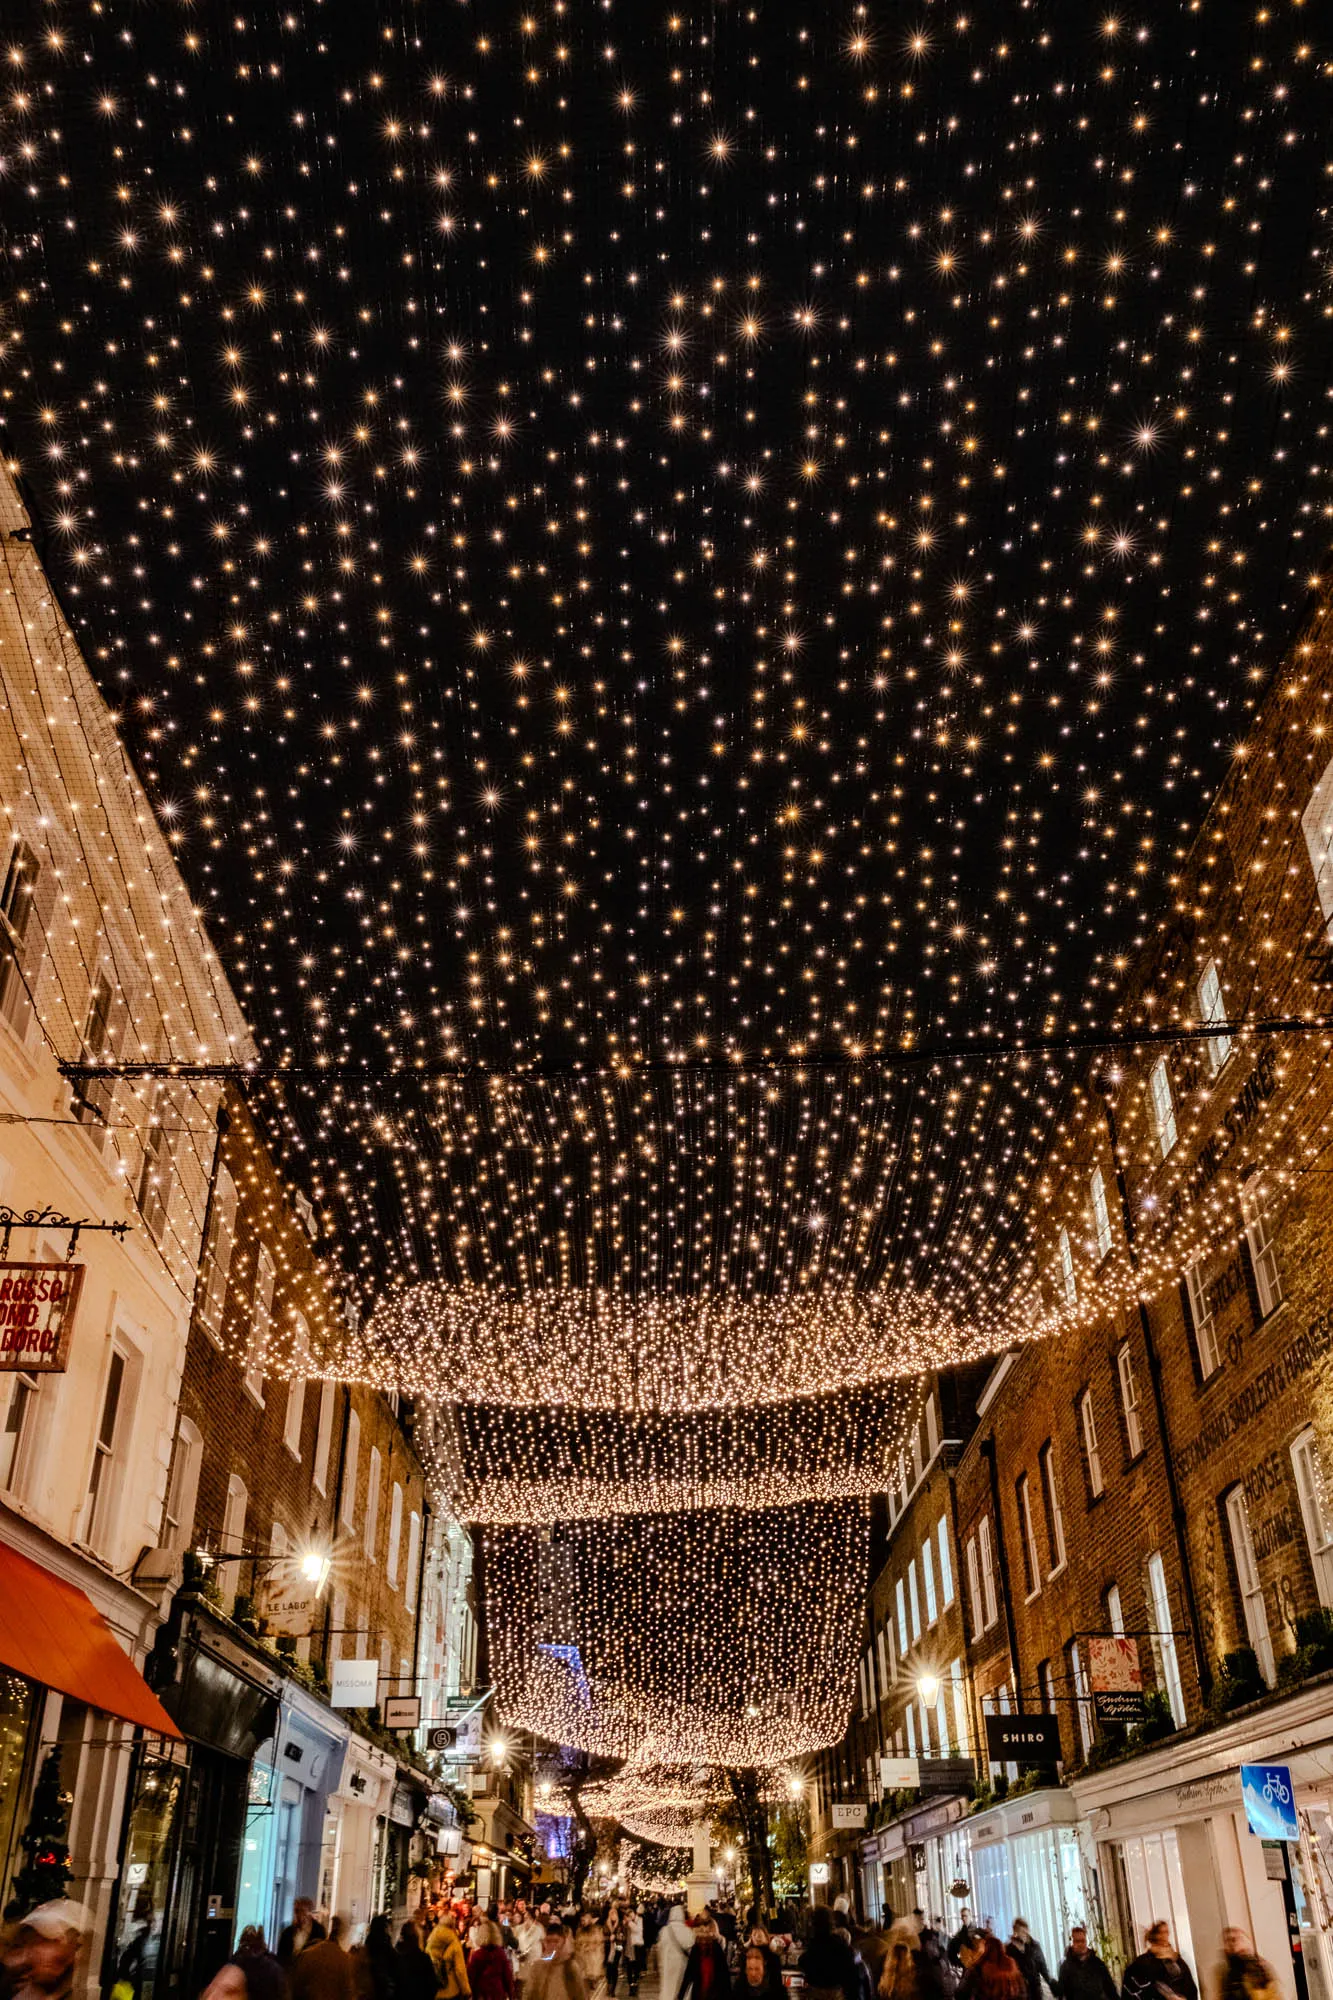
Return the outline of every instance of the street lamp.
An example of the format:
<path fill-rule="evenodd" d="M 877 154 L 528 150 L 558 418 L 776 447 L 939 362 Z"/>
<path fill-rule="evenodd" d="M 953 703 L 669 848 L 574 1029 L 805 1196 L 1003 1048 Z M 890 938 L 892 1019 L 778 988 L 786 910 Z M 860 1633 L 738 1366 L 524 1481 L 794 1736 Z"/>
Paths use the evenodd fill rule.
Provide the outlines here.
<path fill-rule="evenodd" d="M 315 1548 L 310 1548 L 300 1558 L 299 1568 L 301 1577 L 306 1581 L 314 1585 L 316 1598 L 320 1597 L 331 1570 L 331 1559 L 328 1554 Z"/>
<path fill-rule="evenodd" d="M 916 1683 L 917 1691 L 922 1702 L 926 1708 L 933 1708 L 938 1702 L 941 1685 L 939 1677 L 928 1670 L 919 1676 Z"/>
<path fill-rule="evenodd" d="M 793 1799 L 798 1799 L 802 1796 L 804 1789 L 804 1780 L 797 1774 L 792 1774 L 788 1781 L 788 1794 Z"/>

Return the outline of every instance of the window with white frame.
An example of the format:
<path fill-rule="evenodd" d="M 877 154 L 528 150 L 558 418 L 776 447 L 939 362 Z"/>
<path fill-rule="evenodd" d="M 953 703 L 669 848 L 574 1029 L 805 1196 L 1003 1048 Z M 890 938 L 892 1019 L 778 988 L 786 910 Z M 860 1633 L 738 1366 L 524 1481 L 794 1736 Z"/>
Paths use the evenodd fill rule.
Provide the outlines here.
<path fill-rule="evenodd" d="M 1245 1240 L 1260 1316 L 1265 1319 L 1281 1302 L 1283 1295 L 1270 1204 L 1257 1177 L 1242 1187 L 1240 1199 Z"/>
<path fill-rule="evenodd" d="M 284 1523 L 275 1518 L 271 1524 L 270 1539 L 270 1555 L 276 1558 L 284 1558 L 289 1555 L 291 1547 L 290 1537 Z"/>
<path fill-rule="evenodd" d="M 1085 1657 L 1078 1639 L 1069 1642 L 1068 1653 L 1071 1682 L 1074 1693 L 1075 1716 L 1082 1756 L 1086 1759 L 1093 1746 L 1094 1734 L 1093 1706 L 1090 1691 Z"/>
<path fill-rule="evenodd" d="M 981 1587 L 977 1539 L 975 1535 L 969 1537 L 965 1546 L 965 1556 L 973 1634 L 978 1637 L 984 1630 L 986 1624 Z"/>
<path fill-rule="evenodd" d="M 985 1622 L 988 1630 L 998 1619 L 998 1607 L 992 1539 L 992 1527 L 989 1515 L 983 1515 L 979 1524 L 978 1541 L 982 1586 L 986 1617 Z"/>
<path fill-rule="evenodd" d="M 421 1517 L 415 1509 L 409 1513 L 406 1575 L 404 1581 L 404 1598 L 406 1610 L 410 1613 L 415 1612 L 418 1596 L 421 1544 Z"/>
<path fill-rule="evenodd" d="M 941 1515 L 937 1529 L 941 1600 L 942 1608 L 948 1609 L 954 1601 L 954 1589 L 949 1532 L 947 1518 Z"/>
<path fill-rule="evenodd" d="M 235 1472 L 229 1476 L 218 1552 L 224 1558 L 219 1567 L 219 1585 L 227 1596 L 234 1596 L 239 1588 L 241 1565 L 239 1560 L 226 1561 L 227 1557 L 239 1557 L 244 1549 L 248 1508 L 248 1490 L 242 1477 Z"/>
<path fill-rule="evenodd" d="M 1079 1399 L 1079 1415 L 1085 1465 L 1090 1497 L 1097 1498 L 1105 1489 L 1091 1388 L 1084 1389 Z"/>
<path fill-rule="evenodd" d="M 113 1053 L 111 1027 L 114 993 L 111 981 L 106 971 L 100 968 L 93 979 L 82 1039 L 82 1056 L 85 1063 L 94 1064 Z M 111 1076 L 81 1077 L 74 1086 L 72 1108 L 75 1120 L 86 1125 L 104 1126 L 109 1118 L 114 1098 L 115 1081 Z"/>
<path fill-rule="evenodd" d="M 1226 1494 L 1225 1503 L 1228 1529 L 1247 1639 L 1254 1651 L 1264 1680 L 1271 1686 L 1275 1675 L 1274 1655 L 1263 1591 L 1253 1545 L 1247 1505 L 1243 1487 L 1237 1484 Z"/>
<path fill-rule="evenodd" d="M 343 1525 L 354 1529 L 356 1520 L 356 1488 L 358 1469 L 360 1430 L 359 1416 L 355 1410 L 349 1410 L 342 1473 L 342 1492 L 340 1512 Z"/>
<path fill-rule="evenodd" d="M 190 1419 L 181 1416 L 176 1432 L 163 1518 L 163 1540 L 166 1547 L 178 1553 L 189 1548 L 193 1531 L 202 1454 L 202 1432 Z"/>
<path fill-rule="evenodd" d="M 302 1372 L 293 1375 L 288 1384 L 287 1400 L 284 1418 L 284 1443 L 288 1451 L 299 1461 L 301 1454 L 301 1440 L 306 1388 L 306 1375 Z M 310 1345 L 308 1327 L 303 1315 L 293 1309 L 293 1361 L 298 1370 L 309 1365 Z"/>
<path fill-rule="evenodd" d="M 1317 896 L 1330 936 L 1333 936 L 1333 761 L 1321 776 L 1302 815 L 1302 828 L 1314 875 Z"/>
<path fill-rule="evenodd" d="M 921 1629 L 920 1608 L 915 1558 L 910 1558 L 908 1566 L 908 1582 L 912 1640 L 914 1644 L 919 1639 Z"/>
<path fill-rule="evenodd" d="M 1104 1597 L 1104 1603 L 1108 1627 L 1111 1634 L 1124 1637 L 1125 1631 L 1124 1617 L 1120 1590 L 1117 1584 L 1113 1583 L 1107 1586 Z"/>
<path fill-rule="evenodd" d="M 336 1401 L 336 1388 L 332 1380 L 324 1379 L 321 1384 L 314 1457 L 312 1469 L 312 1484 L 321 1495 L 326 1495 Z"/>
<path fill-rule="evenodd" d="M 1154 1064 L 1149 1075 L 1149 1089 L 1153 1126 L 1161 1156 L 1167 1157 L 1177 1142 L 1177 1129 L 1173 1095 L 1166 1059 L 1163 1055 Z"/>
<path fill-rule="evenodd" d="M 1218 1370 L 1221 1360 L 1214 1310 L 1209 1296 L 1203 1259 L 1198 1259 L 1186 1269 L 1186 1284 L 1190 1318 L 1198 1366 L 1202 1378 L 1206 1381 Z"/>
<path fill-rule="evenodd" d="M 235 1245 L 238 1198 L 235 1183 L 224 1165 L 218 1169 L 209 1212 L 207 1239 L 203 1255 L 204 1281 L 199 1308 L 199 1318 L 206 1332 L 216 1341 L 221 1337 L 227 1285 Z"/>
<path fill-rule="evenodd" d="M 932 1543 L 928 1533 L 921 1548 L 921 1561 L 926 1620 L 928 1627 L 936 1622 L 938 1614 Z"/>
<path fill-rule="evenodd" d="M 1020 1529 L 1020 1541 L 1026 1594 L 1032 1596 L 1040 1587 L 1041 1570 L 1031 1504 L 1030 1484 L 1027 1473 L 1022 1473 L 1016 1482 L 1016 1495 Z"/>
<path fill-rule="evenodd" d="M 34 926 L 35 892 L 42 869 L 37 855 L 24 839 L 14 838 L 0 895 L 0 1012 L 22 1035 L 31 1015 L 30 989 L 33 963 L 41 946 L 40 936 L 28 934 L 40 930 L 40 924 Z"/>
<path fill-rule="evenodd" d="M 1106 1256 L 1112 1247 L 1112 1228 L 1104 1176 L 1101 1167 L 1097 1166 L 1093 1170 L 1089 1182 L 1096 1257 L 1099 1264 Z"/>
<path fill-rule="evenodd" d="M 11 1385 L 3 1432 L 0 1436 L 0 1490 L 21 1495 L 27 1490 L 32 1461 L 43 1377 L 21 1371 L 10 1378 Z"/>
<path fill-rule="evenodd" d="M 1121 1410 L 1129 1459 L 1133 1460 L 1139 1456 L 1143 1448 L 1138 1392 L 1130 1345 L 1126 1341 L 1117 1349 L 1116 1366 Z"/>
<path fill-rule="evenodd" d="M 1227 1022 L 1226 1006 L 1222 991 L 1219 971 L 1215 960 L 1210 959 L 1205 966 L 1197 985 L 1200 1025 L 1209 1028 L 1224 1029 Z M 1205 1047 L 1210 1069 L 1213 1075 L 1219 1073 L 1228 1059 L 1232 1049 L 1232 1038 L 1223 1031 L 1208 1035 Z"/>
<path fill-rule="evenodd" d="M 161 1243 L 169 1213 L 173 1140 L 170 1124 L 172 1113 L 169 1084 L 164 1080 L 158 1080 L 152 1095 L 136 1199 L 145 1227 L 155 1242 Z"/>
<path fill-rule="evenodd" d="M 105 1554 L 112 1544 L 120 1489 L 122 1484 L 131 1418 L 131 1356 L 118 1343 L 111 1348 L 103 1389 L 88 1483 L 81 1538 L 88 1547 Z"/>
<path fill-rule="evenodd" d="M 918 1755 L 918 1750 L 915 1705 L 909 1701 L 906 1708 L 905 1714 L 908 1742 L 908 1755 L 914 1757 Z"/>
<path fill-rule="evenodd" d="M 369 1453 L 366 1507 L 363 1544 L 367 1559 L 373 1561 L 376 1555 L 382 1464 L 381 1455 L 377 1447 L 372 1446 Z"/>
<path fill-rule="evenodd" d="M 952 1692 L 954 1735 L 960 1757 L 969 1755 L 970 1735 L 967 1687 L 961 1658 L 956 1658 L 950 1663 L 949 1680 Z"/>
<path fill-rule="evenodd" d="M 900 1655 L 906 1655 L 909 1645 L 906 1599 L 906 1590 L 904 1578 L 900 1576 L 895 1583 L 895 1599 L 899 1648 Z"/>
<path fill-rule="evenodd" d="M 258 1402 L 263 1403 L 264 1365 L 272 1324 L 276 1277 L 274 1260 L 266 1245 L 260 1244 L 257 1249 L 251 1301 L 251 1319 L 247 1351 L 250 1360 L 243 1379 L 246 1389 Z"/>
<path fill-rule="evenodd" d="M 1160 1684 L 1167 1697 L 1173 1720 L 1177 1728 L 1185 1726 L 1186 1714 L 1172 1614 L 1164 1562 L 1160 1553 L 1154 1552 L 1148 1557 L 1146 1566 L 1150 1615 L 1153 1622 L 1153 1643 Z"/>
<path fill-rule="evenodd" d="M 1050 1574 L 1054 1575 L 1065 1567 L 1066 1549 L 1062 1510 L 1058 1492 L 1053 1441 L 1047 1441 L 1039 1453 L 1043 1498 L 1050 1558 Z"/>
<path fill-rule="evenodd" d="M 1059 1279 L 1062 1298 L 1066 1307 L 1072 1309 L 1077 1303 L 1077 1284 L 1071 1242 L 1067 1228 L 1062 1226 L 1058 1236 Z"/>
<path fill-rule="evenodd" d="M 1312 1427 L 1306 1428 L 1293 1441 L 1290 1449 L 1301 1514 L 1318 1597 L 1322 1606 L 1333 1607 L 1333 1512 L 1321 1457 Z"/>
<path fill-rule="evenodd" d="M 389 1587 L 396 1590 L 398 1586 L 403 1513 L 403 1488 L 398 1482 L 393 1481 L 391 1491 L 390 1513 L 386 1559 L 386 1574 Z"/>

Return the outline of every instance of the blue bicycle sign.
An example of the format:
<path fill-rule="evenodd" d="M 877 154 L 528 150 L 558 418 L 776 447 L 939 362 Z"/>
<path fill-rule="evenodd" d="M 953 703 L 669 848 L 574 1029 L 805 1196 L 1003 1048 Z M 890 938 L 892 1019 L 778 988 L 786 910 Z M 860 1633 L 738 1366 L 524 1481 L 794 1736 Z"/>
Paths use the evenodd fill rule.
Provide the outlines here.
<path fill-rule="evenodd" d="M 1248 1824 L 1252 1832 L 1264 1839 L 1284 1841 L 1299 1840 L 1299 1827 L 1289 1766 L 1276 1765 L 1241 1765 L 1242 1794 Z"/>

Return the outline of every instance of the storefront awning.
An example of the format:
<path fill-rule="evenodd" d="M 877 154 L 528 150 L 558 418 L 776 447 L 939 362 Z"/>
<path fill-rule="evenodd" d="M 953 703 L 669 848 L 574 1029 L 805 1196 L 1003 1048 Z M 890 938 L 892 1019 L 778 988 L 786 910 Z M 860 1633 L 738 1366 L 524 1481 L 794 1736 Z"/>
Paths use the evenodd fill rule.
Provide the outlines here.
<path fill-rule="evenodd" d="M 158 1735 L 179 1738 L 180 1732 L 85 1593 L 6 1545 L 0 1544 L 0 1666 Z"/>

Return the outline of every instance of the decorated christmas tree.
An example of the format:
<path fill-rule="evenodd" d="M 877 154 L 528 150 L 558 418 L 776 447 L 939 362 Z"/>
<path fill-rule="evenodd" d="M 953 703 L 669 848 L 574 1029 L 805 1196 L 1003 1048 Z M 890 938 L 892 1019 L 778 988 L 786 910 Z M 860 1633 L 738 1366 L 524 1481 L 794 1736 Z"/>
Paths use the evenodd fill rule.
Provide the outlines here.
<path fill-rule="evenodd" d="M 67 1837 L 67 1808 L 60 1781 L 61 1750 L 57 1745 L 45 1757 L 34 1791 L 28 1822 L 20 1841 L 26 1859 L 13 1884 L 13 1898 L 26 1913 L 44 1902 L 63 1896 L 72 1874 Z"/>

